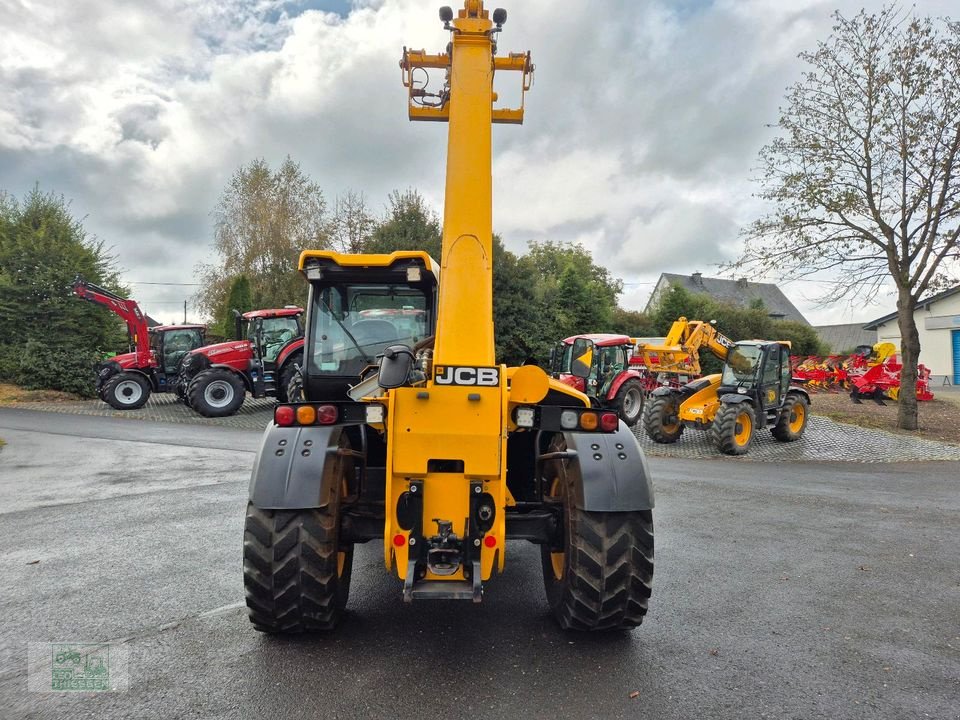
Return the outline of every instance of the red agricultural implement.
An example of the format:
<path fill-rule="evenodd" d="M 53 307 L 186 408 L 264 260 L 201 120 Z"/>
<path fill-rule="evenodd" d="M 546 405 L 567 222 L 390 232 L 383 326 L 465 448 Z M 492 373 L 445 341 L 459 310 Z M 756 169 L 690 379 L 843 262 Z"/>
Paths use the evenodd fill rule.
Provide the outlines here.
<path fill-rule="evenodd" d="M 303 342 L 302 307 L 286 307 L 279 309 L 256 310 L 241 314 L 235 310 L 237 340 L 197 348 L 186 356 L 181 365 L 177 385 L 177 395 L 189 406 L 205 417 L 224 417 L 236 413 L 242 405 L 247 391 L 255 398 L 276 397 L 283 403 L 287 400 L 286 390 L 294 374 L 303 362 Z"/>
<path fill-rule="evenodd" d="M 870 346 L 860 346 L 849 356 L 836 355 L 827 357 L 809 356 L 805 358 L 792 357 L 794 380 L 804 382 L 811 391 L 839 392 L 844 391 L 849 392 L 852 400 L 859 404 L 862 398 L 869 398 L 882 405 L 885 398 L 896 400 L 899 396 L 902 365 L 893 343 L 885 342 Z M 917 399 L 921 401 L 933 400 L 929 384 L 930 370 L 923 365 L 919 365 L 916 386 Z"/>
<path fill-rule="evenodd" d="M 144 406 L 152 392 L 168 392 L 174 389 L 178 365 L 187 353 L 203 345 L 205 327 L 201 325 L 176 325 L 148 328 L 144 314 L 135 300 L 123 298 L 102 287 L 86 281 L 78 274 L 72 286 L 75 295 L 92 303 L 106 307 L 117 315 L 125 322 L 134 351 L 115 356 L 96 365 L 96 392 L 100 398 L 116 409 L 135 409 Z"/>

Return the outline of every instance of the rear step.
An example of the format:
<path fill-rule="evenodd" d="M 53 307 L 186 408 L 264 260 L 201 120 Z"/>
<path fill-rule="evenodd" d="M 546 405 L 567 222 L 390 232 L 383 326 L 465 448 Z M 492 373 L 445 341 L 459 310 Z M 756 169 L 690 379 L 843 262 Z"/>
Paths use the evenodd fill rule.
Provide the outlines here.
<path fill-rule="evenodd" d="M 470 600 L 476 603 L 482 602 L 482 585 L 480 564 L 478 560 L 472 562 L 472 580 L 423 580 L 415 581 L 417 570 L 416 561 L 409 561 L 408 566 L 408 572 L 404 583 L 403 598 L 406 603 L 415 600 Z"/>

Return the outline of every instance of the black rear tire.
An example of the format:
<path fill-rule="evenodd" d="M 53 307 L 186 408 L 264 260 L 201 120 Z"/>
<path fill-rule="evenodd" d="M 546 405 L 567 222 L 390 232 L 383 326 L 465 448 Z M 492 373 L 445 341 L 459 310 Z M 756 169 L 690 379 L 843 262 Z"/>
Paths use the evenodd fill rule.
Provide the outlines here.
<path fill-rule="evenodd" d="M 755 436 L 756 421 L 753 407 L 744 401 L 737 403 L 721 403 L 710 428 L 711 437 L 715 445 L 720 452 L 727 455 L 743 455 L 748 452 Z"/>
<path fill-rule="evenodd" d="M 237 412 L 244 402 L 246 388 L 242 379 L 235 373 L 224 368 L 213 368 L 199 372 L 190 383 L 187 393 L 189 406 L 204 417 L 224 417 L 232 415 Z"/>
<path fill-rule="evenodd" d="M 541 546 L 542 563 L 546 595 L 552 613 L 563 629 L 587 631 L 604 631 L 630 629 L 642 624 L 651 594 L 654 563 L 654 530 L 651 510 L 624 512 L 591 512 L 577 509 L 572 502 L 572 480 L 567 474 L 567 460 L 553 462 L 554 471 L 546 476 L 551 496 L 546 501 L 562 504 L 564 538 L 562 547 Z M 565 442 L 562 447 L 551 446 L 552 451 L 565 448 Z"/>
<path fill-rule="evenodd" d="M 112 376 L 106 381 L 101 389 L 101 396 L 104 401 L 117 410 L 133 410 L 142 407 L 150 397 L 151 389 L 148 380 L 138 373 L 130 372 L 121 372 Z"/>
<path fill-rule="evenodd" d="M 243 576 L 249 619 L 257 630 L 270 633 L 295 633 L 332 630 L 341 619 L 348 599 L 352 572 L 353 545 L 339 546 L 339 535 L 342 498 L 350 493 L 347 483 L 353 472 L 352 462 L 342 456 L 330 455 L 328 462 L 338 463 L 333 476 L 341 478 L 337 492 L 331 493 L 331 501 L 324 508 L 293 510 L 263 510 L 248 503 L 243 542 Z"/>
<path fill-rule="evenodd" d="M 678 418 L 680 399 L 677 393 L 671 393 L 666 395 L 654 395 L 647 399 L 643 420 L 644 429 L 649 438 L 655 442 L 663 444 L 675 443 L 683 434 L 684 426 Z"/>
<path fill-rule="evenodd" d="M 808 400 L 798 393 L 791 393 L 786 397 L 775 427 L 771 431 L 774 438 L 783 442 L 792 442 L 800 439 L 804 433 L 808 417 Z"/>
<path fill-rule="evenodd" d="M 302 367 L 303 361 L 303 353 L 294 353 L 284 364 L 281 370 L 277 385 L 277 398 L 280 403 L 293 402 L 303 402 L 302 389 L 302 383 L 297 383 L 293 390 L 299 390 L 299 395 L 291 395 L 291 386 L 295 380 L 299 380 L 300 375 L 297 371 L 297 367 Z"/>
<path fill-rule="evenodd" d="M 641 383 L 637 380 L 626 380 L 616 393 L 614 401 L 619 416 L 628 427 L 634 427 L 641 419 L 645 405 L 646 393 Z"/>

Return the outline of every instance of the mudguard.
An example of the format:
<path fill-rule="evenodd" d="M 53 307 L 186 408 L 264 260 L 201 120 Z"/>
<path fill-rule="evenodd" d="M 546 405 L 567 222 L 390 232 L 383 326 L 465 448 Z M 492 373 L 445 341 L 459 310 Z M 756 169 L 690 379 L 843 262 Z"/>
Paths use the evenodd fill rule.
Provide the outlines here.
<path fill-rule="evenodd" d="M 335 488 L 337 480 L 334 471 L 337 464 L 333 462 L 337 453 L 344 428 L 340 426 L 280 427 L 271 422 L 266 429 L 254 463 L 249 489 L 249 501 L 260 509 L 295 509 L 323 507 L 329 503 L 331 489 Z"/>
<path fill-rule="evenodd" d="M 810 395 L 805 389 L 792 385 L 788 387 L 787 395 L 792 394 L 797 394 L 803 396 L 806 400 L 808 405 L 812 405 L 812 400 Z"/>
<path fill-rule="evenodd" d="M 746 402 L 753 404 L 753 399 L 749 394 L 727 393 L 718 398 L 722 404 L 736 404 Z"/>
<path fill-rule="evenodd" d="M 281 349 L 276 356 L 275 365 L 279 373 L 288 360 L 298 352 L 302 352 L 304 345 L 304 338 L 302 335 L 288 341 Z"/>
<path fill-rule="evenodd" d="M 568 451 L 575 451 L 575 456 L 571 458 L 569 471 L 572 477 L 576 478 L 574 503 L 577 508 L 588 511 L 607 512 L 647 510 L 654 508 L 654 493 L 649 471 L 645 457 L 636 438 L 627 426 L 621 422 L 616 433 L 564 433 Z"/>

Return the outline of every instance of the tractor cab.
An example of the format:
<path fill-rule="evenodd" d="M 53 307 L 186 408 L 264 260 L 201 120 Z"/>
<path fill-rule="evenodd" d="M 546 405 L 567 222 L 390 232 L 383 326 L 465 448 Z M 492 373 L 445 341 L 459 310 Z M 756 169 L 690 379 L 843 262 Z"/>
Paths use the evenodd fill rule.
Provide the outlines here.
<path fill-rule="evenodd" d="M 355 386 L 368 369 L 375 368 L 388 346 L 406 346 L 412 355 L 432 352 L 429 341 L 434 335 L 438 286 L 438 267 L 425 252 L 401 251 L 386 255 L 349 256 L 327 251 L 315 251 L 303 260 L 303 271 L 310 283 L 308 323 L 304 369 L 305 397 L 309 399 L 346 399 L 348 389 Z M 358 257 L 364 258 L 364 265 L 355 264 Z M 378 387 L 374 381 L 370 389 Z"/>
<path fill-rule="evenodd" d="M 754 342 L 737 342 L 729 352 L 722 370 L 718 395 L 730 394 L 747 395 L 753 400 L 759 410 L 780 406 L 790 387 L 792 378 L 792 370 L 789 356 L 790 350 L 788 344 L 777 342 Z"/>
<path fill-rule="evenodd" d="M 150 349 L 163 375 L 174 377 L 177 372 L 180 362 L 187 353 L 204 345 L 204 337 L 205 327 L 201 325 L 174 325 L 172 326 L 158 326 L 149 329 Z M 167 384 L 165 380 L 160 385 Z"/>
<path fill-rule="evenodd" d="M 256 357 L 265 363 L 275 363 L 282 349 L 291 341 L 303 334 L 303 328 L 301 320 L 303 309 L 295 306 L 288 306 L 281 309 L 257 310 L 241 314 L 235 310 L 236 330 L 236 339 L 245 339 L 249 341 Z"/>
<path fill-rule="evenodd" d="M 630 367 L 629 359 L 633 341 L 628 336 L 615 334 L 591 334 L 567 337 L 551 351 L 551 373 L 560 381 L 586 394 L 596 406 L 617 410 L 624 422 L 631 426 L 639 421 L 646 395 L 639 372 Z"/>

